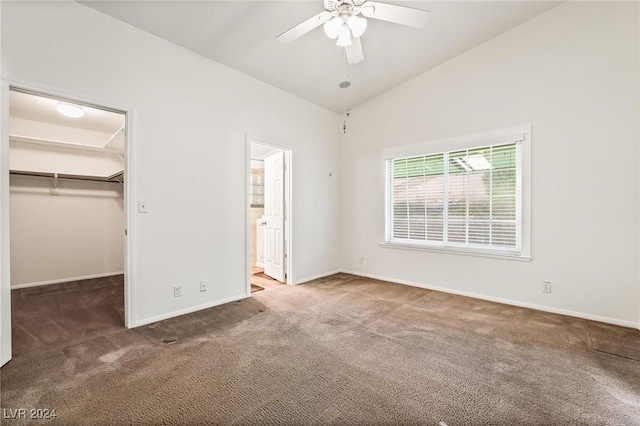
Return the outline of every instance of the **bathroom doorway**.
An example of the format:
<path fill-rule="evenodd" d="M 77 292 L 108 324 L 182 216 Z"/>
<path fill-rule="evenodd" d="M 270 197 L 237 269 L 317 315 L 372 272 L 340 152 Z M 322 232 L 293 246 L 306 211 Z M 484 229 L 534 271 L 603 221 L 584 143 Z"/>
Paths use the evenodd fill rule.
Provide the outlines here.
<path fill-rule="evenodd" d="M 249 235 L 249 293 L 282 286 L 290 282 L 290 213 L 291 209 L 290 190 L 291 152 L 284 148 L 257 142 L 249 142 L 249 153 L 248 200 L 249 206 L 248 223 Z"/>

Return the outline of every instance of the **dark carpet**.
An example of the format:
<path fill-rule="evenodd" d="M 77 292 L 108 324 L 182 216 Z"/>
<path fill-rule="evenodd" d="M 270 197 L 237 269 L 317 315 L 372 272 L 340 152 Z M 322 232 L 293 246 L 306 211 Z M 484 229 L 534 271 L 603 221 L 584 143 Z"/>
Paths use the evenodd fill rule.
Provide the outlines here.
<path fill-rule="evenodd" d="M 92 339 L 65 348 L 47 349 L 16 357 L 2 369 L 2 408 L 56 409 L 57 419 L 37 424 L 272 424 L 366 424 L 483 425 L 542 425 L 559 424 L 632 425 L 640 422 L 640 331 L 347 275 L 339 274 L 296 287 L 284 286 L 255 293 L 251 298 L 146 326 Z M 28 421 L 3 419 L 3 425 L 23 424 Z"/>
<path fill-rule="evenodd" d="M 14 356 L 48 348 L 62 348 L 95 337 L 113 334 L 124 329 L 124 275 L 117 275 L 100 278 L 83 280 L 12 290 L 12 335 Z"/>

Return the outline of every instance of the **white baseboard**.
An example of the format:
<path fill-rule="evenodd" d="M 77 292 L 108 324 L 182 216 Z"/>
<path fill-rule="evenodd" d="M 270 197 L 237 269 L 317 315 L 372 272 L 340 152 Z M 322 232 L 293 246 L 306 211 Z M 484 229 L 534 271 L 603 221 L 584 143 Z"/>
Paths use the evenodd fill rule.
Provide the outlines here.
<path fill-rule="evenodd" d="M 71 277 L 53 280 L 50 280 L 38 282 L 26 283 L 14 285 L 11 286 L 11 289 L 19 289 L 33 287 L 55 284 L 67 282 L 84 280 L 89 279 L 100 278 L 124 274 L 124 271 L 116 271 L 118 272 L 113 272 L 97 274 L 75 277 Z"/>
<path fill-rule="evenodd" d="M 344 270 L 344 268 L 341 272 L 364 277 L 406 285 L 458 295 L 484 300 L 515 306 L 574 317 L 626 327 L 634 328 L 640 330 L 640 323 L 595 315 L 540 305 L 508 299 L 490 296 L 442 287 L 388 277 L 356 271 Z"/>
<path fill-rule="evenodd" d="M 317 279 L 322 278 L 342 272 L 341 270 L 335 270 L 333 271 L 332 271 L 301 279 L 294 282 L 293 285 L 297 285 L 305 283 Z"/>
<path fill-rule="evenodd" d="M 243 293 L 242 294 L 219 300 L 171 312 L 135 321 L 134 327 L 137 327 L 153 323 L 175 317 L 191 313 L 224 304 L 247 298 L 247 294 Z"/>
<path fill-rule="evenodd" d="M 134 327 L 138 327 L 171 318 L 191 313 L 224 304 L 250 297 L 251 296 L 244 293 L 243 294 L 211 302 L 180 310 L 174 311 L 156 316 L 135 321 Z M 293 285 L 296 285 L 311 281 L 328 276 L 333 275 L 340 272 L 340 270 L 337 270 L 328 272 L 296 281 Z"/>

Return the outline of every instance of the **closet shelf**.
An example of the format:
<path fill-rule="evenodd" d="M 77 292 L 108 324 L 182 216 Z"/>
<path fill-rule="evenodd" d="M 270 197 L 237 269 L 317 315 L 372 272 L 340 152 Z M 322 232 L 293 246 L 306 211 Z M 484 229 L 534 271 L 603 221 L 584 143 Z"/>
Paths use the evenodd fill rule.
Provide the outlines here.
<path fill-rule="evenodd" d="M 41 177 L 74 180 L 93 181 L 98 182 L 119 183 L 124 184 L 124 170 L 118 172 L 112 175 L 104 177 L 102 176 L 97 176 L 83 175 L 59 173 L 41 172 L 14 170 L 10 170 L 10 175 L 15 176 L 24 176 Z"/>

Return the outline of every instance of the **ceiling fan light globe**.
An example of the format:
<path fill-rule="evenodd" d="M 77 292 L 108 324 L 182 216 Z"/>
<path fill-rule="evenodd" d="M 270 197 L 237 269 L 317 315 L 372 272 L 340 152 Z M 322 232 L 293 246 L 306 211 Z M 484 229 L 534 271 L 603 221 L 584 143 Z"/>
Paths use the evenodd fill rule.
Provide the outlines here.
<path fill-rule="evenodd" d="M 353 15 L 347 20 L 347 24 L 349 27 L 354 38 L 355 37 L 359 37 L 364 34 L 367 27 L 367 19 Z"/>
<path fill-rule="evenodd" d="M 341 27 L 340 33 L 337 39 L 337 45 L 340 46 L 344 47 L 349 46 L 352 44 L 351 37 L 351 33 L 349 27 L 345 24 L 343 24 L 342 29 Z"/>
<path fill-rule="evenodd" d="M 338 17 L 334 17 L 334 18 L 326 22 L 323 27 L 325 33 L 329 38 L 334 39 L 338 38 L 343 25 L 343 20 Z"/>

